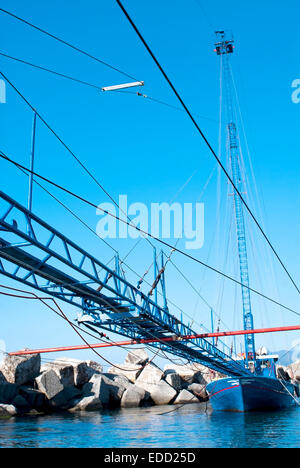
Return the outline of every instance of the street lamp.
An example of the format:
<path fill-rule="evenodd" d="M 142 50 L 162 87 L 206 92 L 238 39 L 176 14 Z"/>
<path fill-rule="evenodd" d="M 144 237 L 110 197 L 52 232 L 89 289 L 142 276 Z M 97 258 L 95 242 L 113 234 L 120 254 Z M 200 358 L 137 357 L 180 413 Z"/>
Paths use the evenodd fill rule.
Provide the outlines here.
<path fill-rule="evenodd" d="M 113 91 L 130 88 L 135 87 L 144 86 L 144 81 L 139 81 L 137 82 L 127 83 L 123 84 L 110 86 L 100 88 L 103 90 L 101 91 Z"/>

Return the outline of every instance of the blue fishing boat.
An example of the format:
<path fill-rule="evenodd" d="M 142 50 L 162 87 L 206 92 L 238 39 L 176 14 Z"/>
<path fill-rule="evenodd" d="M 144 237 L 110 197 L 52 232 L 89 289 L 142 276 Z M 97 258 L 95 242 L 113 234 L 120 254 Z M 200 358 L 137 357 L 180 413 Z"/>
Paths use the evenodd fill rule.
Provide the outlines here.
<path fill-rule="evenodd" d="M 251 306 L 250 288 L 248 267 L 247 246 L 243 206 L 239 193 L 245 193 L 241 168 L 241 153 L 235 118 L 236 114 L 232 92 L 233 85 L 230 64 L 230 57 L 234 50 L 233 39 L 228 40 L 224 31 L 217 31 L 216 54 L 222 58 L 221 67 L 224 77 L 228 120 L 227 129 L 228 133 L 230 166 L 228 169 L 231 173 L 235 188 L 234 193 L 234 203 L 240 274 L 240 280 L 242 297 L 243 317 L 244 330 L 248 332 L 245 336 L 245 352 L 242 357 L 236 357 L 236 361 L 243 365 L 249 372 L 249 376 L 221 378 L 210 382 L 206 388 L 213 408 L 217 410 L 245 412 L 259 410 L 269 410 L 286 408 L 296 404 L 296 397 L 300 395 L 298 386 L 292 382 L 288 375 L 277 376 L 276 365 L 279 356 L 269 355 L 265 352 L 260 355 L 256 352 L 254 334 L 254 321 Z"/>
<path fill-rule="evenodd" d="M 287 408 L 296 405 L 296 397 L 299 395 L 297 386 L 290 381 L 277 378 L 275 361 L 279 358 L 276 356 L 267 356 L 260 362 L 261 372 L 255 371 L 252 376 L 239 378 L 223 378 L 213 381 L 207 385 L 207 390 L 212 405 L 215 410 L 243 412 L 265 410 L 274 410 Z"/>

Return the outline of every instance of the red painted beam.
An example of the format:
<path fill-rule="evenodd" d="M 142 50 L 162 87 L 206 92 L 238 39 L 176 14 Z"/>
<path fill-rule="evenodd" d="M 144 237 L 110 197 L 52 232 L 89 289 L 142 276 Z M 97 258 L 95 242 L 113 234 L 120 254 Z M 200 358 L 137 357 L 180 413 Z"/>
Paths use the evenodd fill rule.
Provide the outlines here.
<path fill-rule="evenodd" d="M 52 348 L 29 350 L 25 350 L 9 353 L 11 356 L 47 353 L 69 351 L 103 348 L 119 346 L 117 347 L 139 344 L 149 344 L 159 342 L 166 342 L 166 343 L 178 340 L 185 341 L 200 338 L 212 338 L 228 336 L 237 336 L 251 334 L 273 333 L 276 332 L 293 331 L 300 330 L 300 325 L 298 326 L 280 327 L 266 328 L 250 330 L 231 331 L 223 332 L 209 333 L 194 335 L 188 335 L 180 338 L 176 337 L 170 337 L 159 340 L 155 339 L 142 339 L 138 341 L 133 340 L 109 343 L 100 343 L 88 345 L 69 346 L 65 347 Z"/>

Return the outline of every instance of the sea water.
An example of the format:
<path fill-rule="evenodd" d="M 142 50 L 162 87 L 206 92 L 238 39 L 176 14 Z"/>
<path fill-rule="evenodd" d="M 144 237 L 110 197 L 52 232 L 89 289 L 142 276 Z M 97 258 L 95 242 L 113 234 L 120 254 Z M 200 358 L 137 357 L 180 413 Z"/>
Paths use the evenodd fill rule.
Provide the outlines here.
<path fill-rule="evenodd" d="M 48 416 L 31 416 L 14 418 L 7 420 L 0 420 L 0 447 L 37 447 L 122 447 L 131 448 L 135 447 L 160 448 L 191 448 L 204 447 L 211 448 L 264 447 L 268 448 L 283 447 L 287 448 L 300 447 L 300 408 L 296 407 L 282 411 L 249 413 L 245 414 L 216 412 L 212 411 L 209 405 L 201 404 L 194 404 L 176 408 L 172 406 L 132 409 L 123 409 L 93 413 L 68 414 L 60 414 Z"/>

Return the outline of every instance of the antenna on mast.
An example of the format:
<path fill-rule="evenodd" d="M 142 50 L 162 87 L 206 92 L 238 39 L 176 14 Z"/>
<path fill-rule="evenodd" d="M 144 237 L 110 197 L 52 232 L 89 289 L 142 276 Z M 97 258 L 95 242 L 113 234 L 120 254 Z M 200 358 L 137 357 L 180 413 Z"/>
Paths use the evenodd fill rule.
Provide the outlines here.
<path fill-rule="evenodd" d="M 219 41 L 215 43 L 216 48 L 214 51 L 219 55 L 229 54 L 233 53 L 234 49 L 234 45 L 233 47 L 234 42 L 233 38 L 229 40 L 226 40 L 226 35 L 225 31 L 216 31 L 215 33 L 218 40 Z"/>

